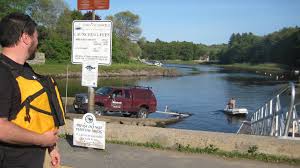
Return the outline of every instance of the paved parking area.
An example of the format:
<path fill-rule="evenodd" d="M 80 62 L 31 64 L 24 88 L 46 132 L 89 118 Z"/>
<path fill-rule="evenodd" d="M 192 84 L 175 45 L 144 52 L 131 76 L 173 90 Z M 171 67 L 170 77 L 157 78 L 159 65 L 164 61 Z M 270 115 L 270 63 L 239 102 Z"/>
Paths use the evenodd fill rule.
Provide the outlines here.
<path fill-rule="evenodd" d="M 183 153 L 175 151 L 171 151 L 151 149 L 142 147 L 133 147 L 125 145 L 111 144 L 106 144 L 106 150 L 100 150 L 77 147 L 72 147 L 69 142 L 65 139 L 60 139 L 59 147 L 62 157 L 62 165 L 74 168 L 144 168 L 186 168 L 184 167 L 193 168 L 200 168 L 198 167 L 207 168 L 270 168 L 289 168 L 300 167 L 281 164 L 266 163 L 257 161 L 246 160 L 240 159 L 230 159 L 217 157 L 215 156 L 199 154 L 193 154 Z"/>

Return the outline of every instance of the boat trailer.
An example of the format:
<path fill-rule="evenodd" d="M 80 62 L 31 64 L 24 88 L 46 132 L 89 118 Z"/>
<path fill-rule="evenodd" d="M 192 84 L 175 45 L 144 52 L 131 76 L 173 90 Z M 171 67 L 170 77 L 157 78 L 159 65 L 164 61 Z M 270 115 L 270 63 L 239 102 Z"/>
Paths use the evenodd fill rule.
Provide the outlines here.
<path fill-rule="evenodd" d="M 167 111 L 169 110 L 168 106 L 166 106 L 164 111 L 156 111 L 156 113 L 166 114 L 170 115 L 174 117 L 181 118 L 186 118 L 191 116 L 192 114 L 193 113 L 183 112 L 177 112 Z"/>

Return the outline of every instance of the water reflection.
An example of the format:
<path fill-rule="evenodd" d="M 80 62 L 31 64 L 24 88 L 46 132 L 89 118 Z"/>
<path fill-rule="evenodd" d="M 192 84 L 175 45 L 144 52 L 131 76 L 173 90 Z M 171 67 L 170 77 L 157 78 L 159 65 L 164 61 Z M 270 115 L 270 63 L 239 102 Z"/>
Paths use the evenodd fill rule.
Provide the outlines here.
<path fill-rule="evenodd" d="M 164 111 L 166 104 L 172 111 L 193 113 L 193 115 L 176 124 L 169 126 L 173 128 L 226 132 L 235 132 L 239 129 L 240 124 L 246 117 L 229 116 L 223 113 L 222 111 L 230 98 L 234 97 L 237 101 L 237 107 L 247 108 L 249 112 L 249 116 L 254 112 L 268 100 L 277 93 L 280 88 L 284 87 L 286 82 L 273 80 L 272 78 L 243 72 L 226 72 L 217 67 L 204 65 L 196 65 L 192 66 L 188 65 L 164 65 L 170 67 L 175 68 L 181 72 L 185 76 L 173 77 L 139 78 L 134 77 L 112 78 L 99 78 L 98 86 L 132 86 L 136 85 L 143 86 L 150 86 L 152 89 L 157 99 L 159 111 Z M 73 96 L 76 93 L 83 92 L 87 92 L 87 88 L 81 86 L 81 79 L 70 79 L 69 84 L 69 96 Z M 59 80 L 58 84 L 64 91 L 66 80 Z M 150 115 L 150 117 L 157 118 L 167 117 L 166 116 L 154 113 Z M 190 75 L 196 68 L 199 73 L 198 74 Z"/>
<path fill-rule="evenodd" d="M 246 115 L 233 115 L 225 114 L 226 119 L 228 124 L 233 125 L 238 125 L 244 121 L 246 120 Z"/>

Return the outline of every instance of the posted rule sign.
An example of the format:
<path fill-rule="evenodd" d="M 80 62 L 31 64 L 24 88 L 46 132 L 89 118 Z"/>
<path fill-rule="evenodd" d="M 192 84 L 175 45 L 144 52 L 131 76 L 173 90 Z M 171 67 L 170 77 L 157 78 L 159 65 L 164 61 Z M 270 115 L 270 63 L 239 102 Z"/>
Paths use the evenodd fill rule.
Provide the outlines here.
<path fill-rule="evenodd" d="M 84 86 L 93 87 L 97 87 L 98 71 L 98 66 L 97 62 L 84 62 L 82 65 L 82 76 L 81 85 Z"/>
<path fill-rule="evenodd" d="M 107 20 L 74 20 L 72 26 L 72 64 L 81 64 L 84 62 L 96 62 L 100 65 L 110 65 L 112 58 L 111 54 L 112 48 L 112 22 Z"/>
<path fill-rule="evenodd" d="M 95 116 L 91 113 L 86 113 L 83 117 L 82 119 L 74 119 L 73 124 L 73 145 L 86 147 L 102 149 L 105 149 L 105 133 L 106 123 L 102 121 L 96 121 L 96 120 Z"/>

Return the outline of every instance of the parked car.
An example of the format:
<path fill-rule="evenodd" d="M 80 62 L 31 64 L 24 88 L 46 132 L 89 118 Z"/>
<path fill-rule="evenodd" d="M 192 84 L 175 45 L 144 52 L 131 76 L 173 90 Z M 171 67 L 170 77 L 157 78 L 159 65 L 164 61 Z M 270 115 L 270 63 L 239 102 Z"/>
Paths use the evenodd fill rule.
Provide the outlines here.
<path fill-rule="evenodd" d="M 147 118 L 148 114 L 156 111 L 157 103 L 156 98 L 150 87 L 145 87 L 136 86 L 132 87 L 101 87 L 95 91 L 95 114 L 102 115 L 107 112 L 121 112 L 123 116 L 128 116 L 135 115 L 139 118 Z M 87 112 L 88 100 L 88 94 L 80 93 L 75 95 L 74 103 L 73 104 L 75 111 L 80 112 Z"/>

